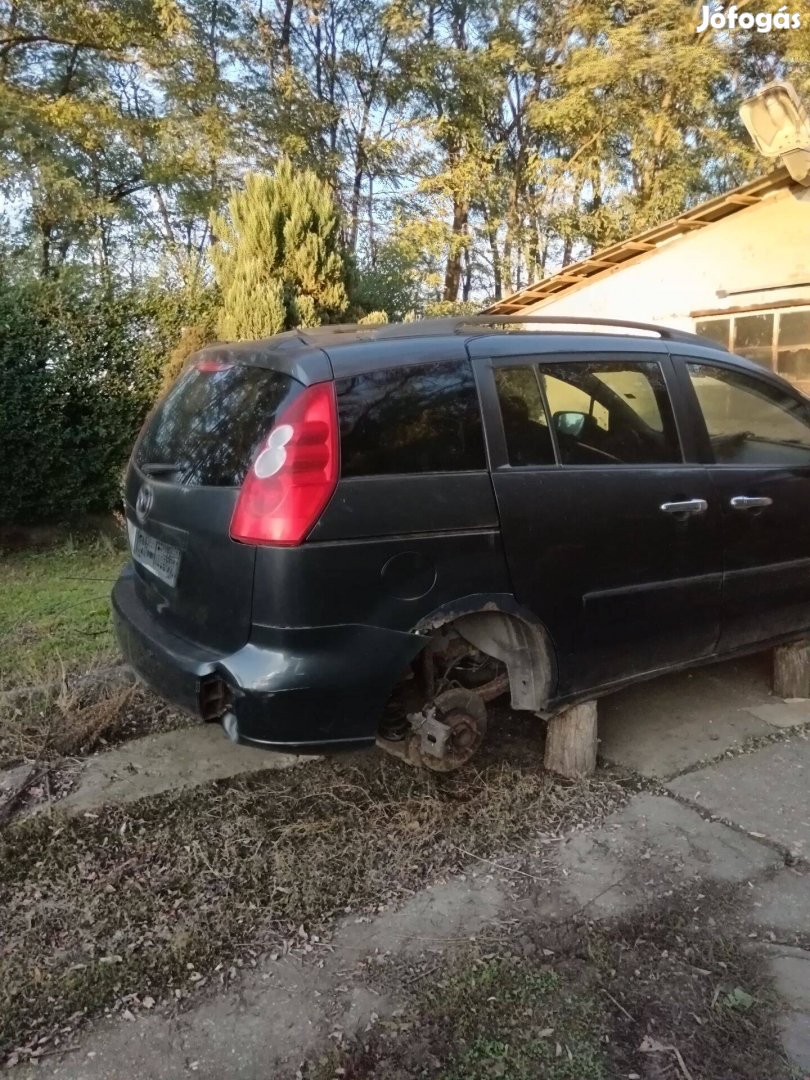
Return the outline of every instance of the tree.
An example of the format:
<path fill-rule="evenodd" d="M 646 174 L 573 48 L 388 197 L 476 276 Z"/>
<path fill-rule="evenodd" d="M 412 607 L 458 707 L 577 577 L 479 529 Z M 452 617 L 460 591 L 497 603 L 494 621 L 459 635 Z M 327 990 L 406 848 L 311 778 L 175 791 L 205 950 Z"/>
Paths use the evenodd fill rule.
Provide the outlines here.
<path fill-rule="evenodd" d="M 346 269 L 340 245 L 340 217 L 330 188 L 310 170 L 295 170 L 288 158 L 281 159 L 273 175 L 248 173 L 244 189 L 233 194 L 228 202 L 228 217 L 213 213 L 210 221 L 218 242 L 211 248 L 211 259 L 223 299 L 218 330 L 223 339 L 240 340 L 264 337 L 297 325 L 312 326 L 338 318 L 347 308 Z"/>
<path fill-rule="evenodd" d="M 108 0 L 89 6 L 81 0 L 63 0 L 59 4 L 42 0 L 0 0 L 0 135 L 3 141 L 0 180 L 6 192 L 22 200 L 21 222 L 38 250 L 39 272 L 44 277 L 54 274 L 72 253 L 86 257 L 89 249 L 96 263 L 106 267 L 112 223 L 124 215 L 134 195 L 149 185 L 133 147 L 129 120 L 122 110 L 117 84 L 156 61 L 162 45 L 174 34 L 181 16 L 174 0 L 136 0 L 124 6 Z"/>

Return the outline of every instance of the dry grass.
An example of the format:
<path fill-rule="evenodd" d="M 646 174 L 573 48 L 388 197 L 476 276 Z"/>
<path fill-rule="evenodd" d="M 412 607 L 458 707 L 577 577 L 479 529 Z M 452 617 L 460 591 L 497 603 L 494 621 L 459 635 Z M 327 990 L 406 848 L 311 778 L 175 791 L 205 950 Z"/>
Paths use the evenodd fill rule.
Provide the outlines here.
<path fill-rule="evenodd" d="M 28 549 L 0 555 L 0 769 L 21 762 L 54 762 L 62 756 L 81 756 L 128 738 L 188 723 L 141 689 L 135 690 L 109 667 L 117 661 L 110 616 L 110 590 L 127 555 L 122 540 L 99 534 L 74 540 L 69 537 L 46 549 Z"/>
<path fill-rule="evenodd" d="M 193 723 L 192 719 L 176 713 L 140 686 L 134 686 L 120 674 L 115 678 L 67 680 L 55 688 L 38 689 L 0 705 L 0 769 L 22 761 L 55 763 L 62 757 L 85 756 L 96 751 L 132 738 Z"/>
<path fill-rule="evenodd" d="M 80 819 L 42 818 L 12 824 L 0 838 L 0 908 L 4 913 L 4 938 L 0 958 L 0 1052 L 28 1045 L 61 1025 L 72 1028 L 85 1016 L 114 1006 L 128 995 L 181 995 L 218 965 L 252 948 L 278 944 L 301 924 L 324 931 L 344 911 L 370 910 L 466 863 L 465 850 L 482 857 L 540 846 L 543 838 L 600 818 L 625 799 L 621 785 L 606 781 L 561 786 L 535 767 L 493 762 L 453 778 L 415 772 L 377 754 L 354 759 L 332 759 L 295 770 L 263 774 L 105 810 Z"/>

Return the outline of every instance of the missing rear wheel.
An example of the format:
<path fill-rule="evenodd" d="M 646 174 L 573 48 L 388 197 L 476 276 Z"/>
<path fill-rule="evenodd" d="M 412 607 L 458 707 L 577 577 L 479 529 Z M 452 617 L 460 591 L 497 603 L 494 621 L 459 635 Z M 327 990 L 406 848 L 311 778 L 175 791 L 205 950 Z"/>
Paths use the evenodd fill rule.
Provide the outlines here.
<path fill-rule="evenodd" d="M 418 712 L 410 713 L 407 718 L 408 729 L 398 738 L 378 737 L 378 746 L 414 765 L 424 767 L 437 772 L 449 772 L 464 766 L 479 748 L 484 740 L 487 725 L 486 704 L 479 694 L 465 688 L 451 688 L 438 695 L 427 705 Z"/>

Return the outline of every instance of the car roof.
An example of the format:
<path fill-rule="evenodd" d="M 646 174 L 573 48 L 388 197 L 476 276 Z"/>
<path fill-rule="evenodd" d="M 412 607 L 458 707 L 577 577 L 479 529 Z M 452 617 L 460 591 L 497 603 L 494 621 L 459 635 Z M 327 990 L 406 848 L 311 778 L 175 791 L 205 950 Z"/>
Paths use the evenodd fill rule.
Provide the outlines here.
<path fill-rule="evenodd" d="M 496 357 L 581 352 L 687 353 L 692 358 L 710 360 L 765 376 L 782 386 L 784 381 L 754 362 L 731 353 L 709 339 L 685 331 L 647 323 L 608 319 L 553 316 L 469 316 L 384 324 L 344 324 L 295 329 L 255 342 L 219 342 L 205 347 L 196 357 L 210 356 L 282 370 L 307 385 L 333 377 L 340 378 L 389 367 L 463 358 L 467 355 Z"/>

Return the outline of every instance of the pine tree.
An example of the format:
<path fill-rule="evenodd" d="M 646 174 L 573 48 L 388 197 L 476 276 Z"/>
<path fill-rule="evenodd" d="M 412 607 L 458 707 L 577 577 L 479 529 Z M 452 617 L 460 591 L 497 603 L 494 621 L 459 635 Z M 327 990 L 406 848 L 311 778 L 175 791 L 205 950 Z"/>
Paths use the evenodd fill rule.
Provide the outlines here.
<path fill-rule="evenodd" d="M 340 246 L 339 214 L 330 188 L 310 170 L 295 171 L 289 159 L 282 159 L 273 175 L 248 173 L 244 189 L 233 194 L 228 202 L 228 217 L 214 214 L 210 222 L 218 241 L 211 249 L 211 258 L 223 300 L 218 330 L 221 337 L 230 340 L 248 340 L 272 335 L 292 326 L 311 326 L 340 317 L 348 305 L 345 265 Z"/>

